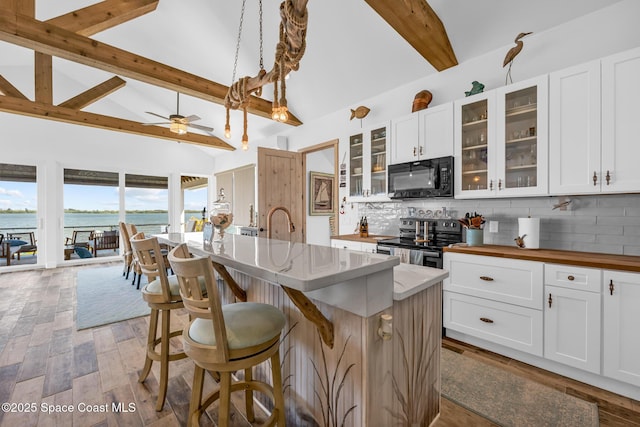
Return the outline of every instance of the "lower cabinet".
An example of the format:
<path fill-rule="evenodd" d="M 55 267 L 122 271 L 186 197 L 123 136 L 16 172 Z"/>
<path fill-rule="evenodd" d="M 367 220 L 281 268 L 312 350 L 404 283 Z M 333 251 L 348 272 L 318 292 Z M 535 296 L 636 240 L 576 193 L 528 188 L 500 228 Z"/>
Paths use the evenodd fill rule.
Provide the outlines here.
<path fill-rule="evenodd" d="M 337 248 L 341 248 L 358 251 L 368 252 L 372 253 L 376 253 L 377 244 L 373 243 L 363 242 L 349 240 L 335 239 L 331 239 L 331 247 Z"/>
<path fill-rule="evenodd" d="M 603 372 L 605 376 L 635 385 L 640 387 L 640 274 L 607 270 L 603 270 L 603 345 L 604 351 Z"/>
<path fill-rule="evenodd" d="M 600 291 L 601 279 L 601 270 L 562 265 L 545 264 L 544 342 L 544 357 L 548 359 L 598 374 L 600 374 L 601 352 L 601 295 Z"/>
<path fill-rule="evenodd" d="M 538 356 L 597 375 L 604 382 L 604 376 L 640 388 L 640 273 L 636 273 L 505 258 L 444 252 L 444 267 L 451 275 L 444 281 L 443 310 L 443 326 L 448 330 Z M 529 289 L 532 299 L 523 298 Z"/>
<path fill-rule="evenodd" d="M 443 296 L 443 327 L 454 330 L 512 348 L 539 356 L 543 356 L 543 324 L 542 311 L 494 301 L 446 291 Z"/>

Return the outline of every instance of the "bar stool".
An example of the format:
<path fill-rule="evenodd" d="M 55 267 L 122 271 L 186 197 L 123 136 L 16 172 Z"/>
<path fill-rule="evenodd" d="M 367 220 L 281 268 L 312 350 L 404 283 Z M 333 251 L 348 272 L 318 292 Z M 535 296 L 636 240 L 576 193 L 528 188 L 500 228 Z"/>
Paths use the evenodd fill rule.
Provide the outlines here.
<path fill-rule="evenodd" d="M 276 425 L 280 427 L 285 425 L 285 416 L 279 351 L 280 335 L 285 323 L 284 313 L 272 305 L 248 302 L 222 305 L 211 261 L 207 258 L 191 256 L 186 245 L 181 244 L 169 252 L 169 261 L 178 279 L 183 302 L 192 319 L 183 332 L 184 347 L 186 354 L 196 363 L 189 411 L 188 426 L 197 426 L 201 415 L 210 404 L 220 398 L 218 426 L 227 427 L 229 422 L 231 392 L 245 390 L 246 411 L 247 419 L 252 423 L 255 419 L 253 404 L 253 390 L 259 391 L 274 400 L 274 410 L 265 425 Z M 252 368 L 270 358 L 273 386 L 253 379 Z M 205 370 L 216 372 L 220 378 L 220 388 L 202 400 Z M 244 370 L 244 381 L 232 381 L 231 374 L 238 370 Z M 206 296 L 202 293 L 200 281 L 203 277 L 206 287 Z"/>
<path fill-rule="evenodd" d="M 139 378 L 139 382 L 144 382 L 149 374 L 154 361 L 160 361 L 160 377 L 156 411 L 161 411 L 165 402 L 168 380 L 169 362 L 186 358 L 188 356 L 183 352 L 170 353 L 169 348 L 170 338 L 181 335 L 182 331 L 178 330 L 171 332 L 170 323 L 170 311 L 184 307 L 180 294 L 178 281 L 176 276 L 167 276 L 166 269 L 163 256 L 154 256 L 162 253 L 157 238 L 145 238 L 144 232 L 139 232 L 130 239 L 132 249 L 135 254 L 141 274 L 147 275 L 148 282 L 141 291 L 143 299 L 147 302 L 151 310 L 149 330 L 145 363 Z M 159 315 L 162 323 L 160 337 L 156 339 Z M 160 345 L 160 351 L 155 350 Z"/>

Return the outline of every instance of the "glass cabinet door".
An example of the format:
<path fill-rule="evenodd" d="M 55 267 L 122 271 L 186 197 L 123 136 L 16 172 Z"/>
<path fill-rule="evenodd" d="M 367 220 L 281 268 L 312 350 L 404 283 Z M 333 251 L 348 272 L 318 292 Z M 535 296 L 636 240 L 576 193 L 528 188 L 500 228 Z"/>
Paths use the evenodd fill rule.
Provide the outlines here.
<path fill-rule="evenodd" d="M 538 166 L 537 152 L 538 120 L 537 87 L 534 86 L 505 94 L 505 123 L 504 178 L 504 186 L 508 189 L 512 189 L 537 186 Z"/>
<path fill-rule="evenodd" d="M 488 119 L 488 100 L 484 99 L 477 102 L 468 104 L 462 106 L 461 115 L 462 120 L 461 127 L 461 192 L 465 191 L 484 190 L 488 188 Z"/>
<path fill-rule="evenodd" d="M 349 196 L 354 197 L 363 196 L 363 190 L 364 154 L 363 133 L 349 136 L 349 160 L 350 158 L 349 167 Z"/>
<path fill-rule="evenodd" d="M 370 194 L 366 195 L 386 195 L 387 191 L 386 174 L 386 127 L 371 130 L 370 137 Z"/>

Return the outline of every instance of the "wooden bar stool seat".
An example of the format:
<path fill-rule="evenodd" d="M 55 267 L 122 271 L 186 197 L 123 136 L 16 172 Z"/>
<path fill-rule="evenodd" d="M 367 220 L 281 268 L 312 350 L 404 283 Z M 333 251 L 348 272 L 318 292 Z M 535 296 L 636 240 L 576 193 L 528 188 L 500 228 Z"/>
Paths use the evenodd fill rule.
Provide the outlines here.
<path fill-rule="evenodd" d="M 258 391 L 272 399 L 274 403 L 274 409 L 264 425 L 285 426 L 285 413 L 279 351 L 281 332 L 285 324 L 284 314 L 277 308 L 268 304 L 245 302 L 222 305 L 212 263 L 209 258 L 192 257 L 184 243 L 171 250 L 168 257 L 172 268 L 178 279 L 183 302 L 192 320 L 184 329 L 183 336 L 185 353 L 195 362 L 195 368 L 189 412 L 188 426 L 197 426 L 201 415 L 209 405 L 219 399 L 218 426 L 227 427 L 229 423 L 231 392 L 244 390 L 247 420 L 254 422 L 253 392 Z M 269 360 L 273 385 L 253 379 L 252 367 Z M 220 376 L 219 388 L 203 399 L 204 371 L 211 371 Z M 244 370 L 244 380 L 232 380 L 232 373 L 239 370 Z M 202 291 L 200 283 L 203 278 L 206 288 L 206 296 Z"/>
<path fill-rule="evenodd" d="M 161 411 L 165 401 L 168 383 L 169 362 L 186 358 L 186 354 L 182 351 L 171 353 L 169 349 L 170 339 L 182 335 L 182 330 L 171 331 L 170 323 L 171 311 L 184 307 L 180 294 L 178 281 L 176 276 L 167 276 L 163 255 L 155 258 L 154 254 L 161 253 L 160 247 L 157 238 L 145 238 L 144 233 L 139 232 L 130 239 L 132 250 L 135 254 L 140 272 L 148 276 L 148 284 L 141 290 L 142 296 L 151 309 L 149 332 L 147 340 L 147 348 L 144 366 L 139 377 L 139 382 L 144 382 L 149 374 L 154 361 L 160 361 L 160 377 L 156 411 Z M 160 337 L 156 338 L 159 318 L 161 318 L 161 328 Z"/>

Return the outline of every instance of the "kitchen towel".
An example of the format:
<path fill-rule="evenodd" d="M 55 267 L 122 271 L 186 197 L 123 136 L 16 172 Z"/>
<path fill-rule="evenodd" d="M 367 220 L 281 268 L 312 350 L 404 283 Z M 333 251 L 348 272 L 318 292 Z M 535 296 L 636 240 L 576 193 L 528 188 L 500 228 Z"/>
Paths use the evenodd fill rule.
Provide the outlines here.
<path fill-rule="evenodd" d="M 518 236 L 522 238 L 524 236 L 523 240 L 524 242 L 524 248 L 529 249 L 539 249 L 540 231 L 540 218 L 533 218 L 529 217 L 527 218 L 518 218 L 518 223 L 519 227 Z"/>
<path fill-rule="evenodd" d="M 395 248 L 394 255 L 399 257 L 401 263 L 410 263 L 410 252 L 412 252 L 408 249 L 400 248 Z"/>

